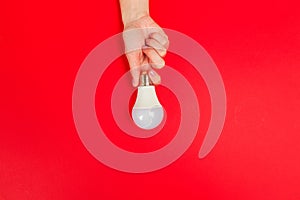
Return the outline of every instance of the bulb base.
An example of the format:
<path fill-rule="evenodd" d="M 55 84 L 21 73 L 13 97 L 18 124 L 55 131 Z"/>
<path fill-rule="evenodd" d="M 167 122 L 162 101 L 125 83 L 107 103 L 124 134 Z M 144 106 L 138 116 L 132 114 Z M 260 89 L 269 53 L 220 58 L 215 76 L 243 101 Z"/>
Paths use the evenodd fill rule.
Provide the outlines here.
<path fill-rule="evenodd" d="M 147 74 L 144 74 L 140 75 L 140 86 L 147 86 L 151 85 L 151 83 L 148 75 Z"/>

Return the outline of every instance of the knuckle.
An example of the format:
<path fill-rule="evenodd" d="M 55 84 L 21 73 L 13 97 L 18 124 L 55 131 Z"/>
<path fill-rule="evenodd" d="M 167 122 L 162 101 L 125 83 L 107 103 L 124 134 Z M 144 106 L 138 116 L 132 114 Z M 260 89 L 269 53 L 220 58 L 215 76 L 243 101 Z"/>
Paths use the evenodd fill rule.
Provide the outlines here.
<path fill-rule="evenodd" d="M 165 61 L 163 60 L 160 61 L 155 63 L 155 67 L 159 69 L 163 68 L 165 65 Z"/>
<path fill-rule="evenodd" d="M 161 57 L 162 57 L 166 56 L 167 52 L 165 49 L 161 50 L 160 53 Z"/>
<path fill-rule="evenodd" d="M 145 42 L 148 46 L 149 45 L 151 44 L 151 39 L 146 39 Z"/>
<path fill-rule="evenodd" d="M 151 52 L 152 48 L 149 46 L 151 45 L 143 47 L 143 52 L 147 53 Z"/>
<path fill-rule="evenodd" d="M 169 40 L 166 40 L 165 44 L 164 45 L 165 48 L 168 49 L 170 44 Z"/>

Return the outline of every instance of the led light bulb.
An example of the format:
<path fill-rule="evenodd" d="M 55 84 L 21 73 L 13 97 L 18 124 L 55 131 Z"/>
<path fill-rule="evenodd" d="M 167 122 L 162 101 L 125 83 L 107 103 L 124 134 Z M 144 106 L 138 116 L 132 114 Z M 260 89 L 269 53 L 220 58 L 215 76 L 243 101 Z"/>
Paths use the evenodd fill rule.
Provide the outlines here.
<path fill-rule="evenodd" d="M 157 97 L 154 86 L 150 84 L 149 78 L 147 74 L 142 74 L 140 78 L 140 85 L 138 88 L 137 96 L 136 101 L 132 110 L 132 117 L 135 124 L 139 127 L 147 130 L 152 129 L 156 127 L 162 122 L 164 115 L 164 110 Z"/>

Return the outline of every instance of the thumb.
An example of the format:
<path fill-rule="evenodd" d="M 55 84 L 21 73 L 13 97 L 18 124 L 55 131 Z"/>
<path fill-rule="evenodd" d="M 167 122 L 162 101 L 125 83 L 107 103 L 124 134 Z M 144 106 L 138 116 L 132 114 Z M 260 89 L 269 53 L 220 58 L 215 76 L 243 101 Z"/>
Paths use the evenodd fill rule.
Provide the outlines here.
<path fill-rule="evenodd" d="M 141 67 L 140 67 L 142 64 L 143 52 L 140 50 L 136 50 L 126 54 L 127 59 L 130 67 L 130 71 L 132 78 L 132 85 L 135 87 L 137 87 L 139 83 L 139 79 L 141 71 Z"/>

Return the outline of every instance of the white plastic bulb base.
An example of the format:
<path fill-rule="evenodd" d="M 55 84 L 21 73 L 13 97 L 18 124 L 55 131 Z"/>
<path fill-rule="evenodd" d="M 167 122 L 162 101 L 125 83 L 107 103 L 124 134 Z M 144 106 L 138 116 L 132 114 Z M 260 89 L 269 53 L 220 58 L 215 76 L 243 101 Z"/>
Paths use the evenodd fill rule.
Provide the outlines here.
<path fill-rule="evenodd" d="M 150 85 L 146 86 L 139 86 L 138 89 L 137 98 L 134 106 L 132 110 L 132 117 L 135 124 L 139 127 L 143 129 L 149 130 L 155 128 L 162 122 L 164 115 L 164 111 L 156 95 L 155 88 L 154 86 Z"/>

